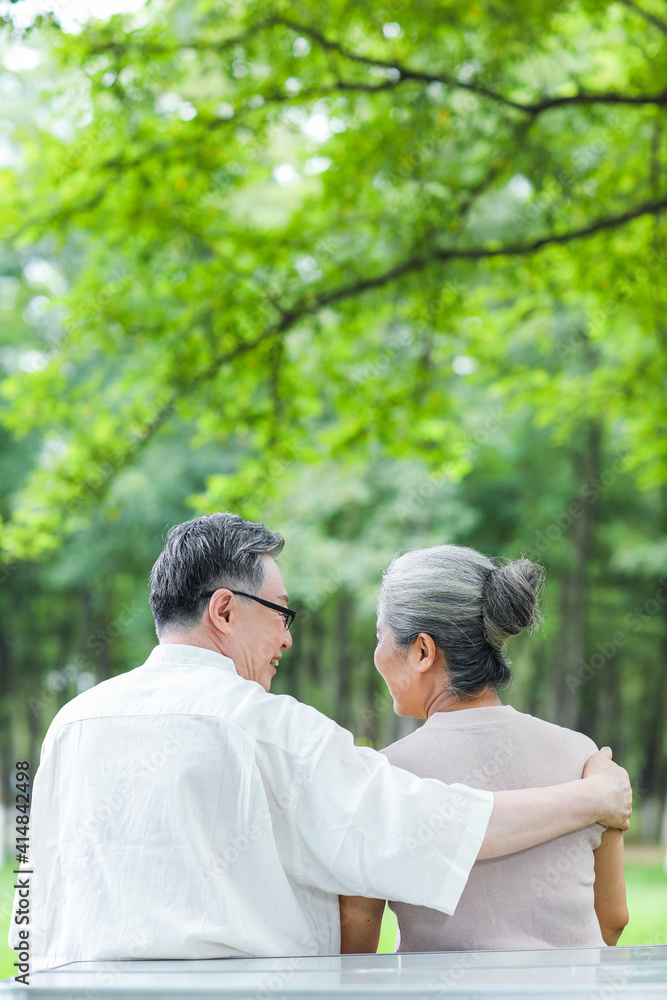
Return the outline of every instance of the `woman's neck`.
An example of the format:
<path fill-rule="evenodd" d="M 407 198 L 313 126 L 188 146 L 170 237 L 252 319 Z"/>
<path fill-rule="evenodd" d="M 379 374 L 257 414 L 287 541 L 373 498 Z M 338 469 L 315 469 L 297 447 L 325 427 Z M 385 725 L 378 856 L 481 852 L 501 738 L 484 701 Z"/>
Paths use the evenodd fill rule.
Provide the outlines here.
<path fill-rule="evenodd" d="M 446 712 L 474 708 L 503 706 L 494 687 L 487 687 L 469 695 L 464 694 L 456 695 L 450 689 L 445 689 L 438 692 L 426 707 L 426 719 L 438 712 Z"/>

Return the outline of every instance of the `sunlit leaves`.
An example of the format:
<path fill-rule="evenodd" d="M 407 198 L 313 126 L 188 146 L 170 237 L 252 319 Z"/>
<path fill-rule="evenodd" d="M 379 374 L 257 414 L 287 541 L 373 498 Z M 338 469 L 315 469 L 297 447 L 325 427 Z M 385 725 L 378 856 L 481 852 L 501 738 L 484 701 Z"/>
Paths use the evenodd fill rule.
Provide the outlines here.
<path fill-rule="evenodd" d="M 96 22 L 78 36 L 38 27 L 31 33 L 60 68 L 29 128 L 15 131 L 23 171 L 5 167 L 8 183 L 0 202 L 0 228 L 17 254 L 38 245 L 68 277 L 54 334 L 37 315 L 31 334 L 45 365 L 10 375 L 4 388 L 5 424 L 15 433 L 48 435 L 65 442 L 59 459 L 38 466 L 17 498 L 15 520 L 4 528 L 8 552 L 28 551 L 23 523 L 33 526 L 32 555 L 80 522 L 99 499 L 91 489 L 71 509 L 76 483 L 87 483 L 88 468 L 109 460 L 109 480 L 145 447 L 166 420 L 189 427 L 194 447 L 212 441 L 233 458 L 192 501 L 194 506 L 245 504 L 253 514 L 283 479 L 263 476 L 266 454 L 298 464 L 417 456 L 435 470 L 447 466 L 458 479 L 470 469 L 471 389 L 484 392 L 483 418 L 502 409 L 532 412 L 534 423 L 562 443 L 587 419 L 603 418 L 619 448 L 631 450 L 645 486 L 657 482 L 664 470 L 664 256 L 660 213 L 525 255 L 521 249 L 534 241 L 575 232 L 665 195 L 664 102 L 621 103 L 617 97 L 659 94 L 667 85 L 663 38 L 626 9 L 590 4 L 574 10 L 545 1 L 505 12 L 495 5 L 422 4 L 384 14 L 367 5 L 327 4 L 316 12 L 278 3 L 166 7 L 165 14 Z M 577 101 L 544 110 L 540 102 L 575 97 Z M 612 95 L 591 103 L 582 94 Z"/>

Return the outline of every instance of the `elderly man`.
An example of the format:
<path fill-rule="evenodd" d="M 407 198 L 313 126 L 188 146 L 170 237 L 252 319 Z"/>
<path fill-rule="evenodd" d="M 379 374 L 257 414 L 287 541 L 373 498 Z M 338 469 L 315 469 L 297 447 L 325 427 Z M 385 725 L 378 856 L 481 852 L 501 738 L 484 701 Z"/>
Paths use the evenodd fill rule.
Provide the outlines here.
<path fill-rule="evenodd" d="M 312 708 L 268 691 L 284 650 L 292 645 L 288 596 L 275 558 L 284 544 L 281 536 L 235 515 L 219 513 L 173 527 L 152 572 L 150 597 L 159 643 L 142 666 L 104 682 L 75 698 L 58 713 L 46 736 L 34 784 L 31 823 L 32 892 L 29 947 L 34 970 L 81 960 L 195 958 L 332 954 L 340 948 L 338 893 L 397 899 L 453 913 L 474 860 L 515 852 L 597 821 L 626 828 L 632 797 L 626 773 L 600 754 L 591 759 L 587 778 L 551 788 L 492 793 L 417 777 L 390 764 L 384 755 L 354 745 L 349 733 Z M 19 925 L 13 921 L 10 943 L 17 948 Z"/>

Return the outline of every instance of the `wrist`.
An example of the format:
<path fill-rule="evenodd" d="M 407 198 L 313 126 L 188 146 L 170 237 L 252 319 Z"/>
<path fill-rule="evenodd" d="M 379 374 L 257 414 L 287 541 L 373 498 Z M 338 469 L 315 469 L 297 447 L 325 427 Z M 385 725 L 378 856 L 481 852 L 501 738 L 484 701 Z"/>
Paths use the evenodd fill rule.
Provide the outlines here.
<path fill-rule="evenodd" d="M 584 793 L 584 799 L 582 805 L 583 816 L 586 821 L 586 826 L 595 823 L 605 823 L 603 818 L 607 815 L 608 791 L 604 778 L 601 774 L 594 774 L 589 777 L 585 777 L 579 782 Z"/>

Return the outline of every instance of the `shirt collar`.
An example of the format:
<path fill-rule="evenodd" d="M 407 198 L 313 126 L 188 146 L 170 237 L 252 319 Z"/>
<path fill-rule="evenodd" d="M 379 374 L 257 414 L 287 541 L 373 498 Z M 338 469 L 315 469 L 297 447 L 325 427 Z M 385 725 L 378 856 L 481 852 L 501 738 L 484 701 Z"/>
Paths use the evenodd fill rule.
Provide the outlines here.
<path fill-rule="evenodd" d="M 145 665 L 179 665 L 212 666 L 237 673 L 233 660 L 211 649 L 184 644 L 162 644 L 155 647 L 150 654 Z"/>
<path fill-rule="evenodd" d="M 514 708 L 508 705 L 478 707 L 434 713 L 425 721 L 424 725 L 430 728 L 469 729 L 484 727 L 490 724 L 507 723 L 515 723 L 518 714 Z"/>

